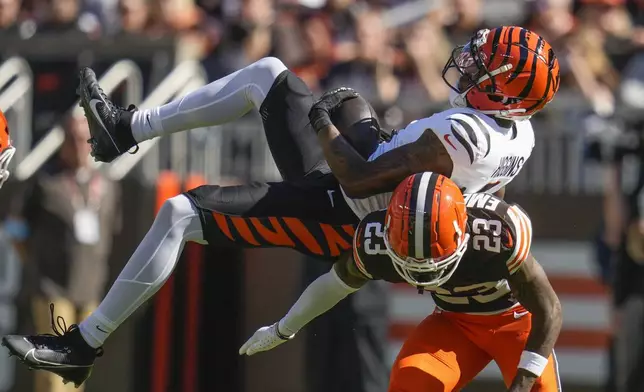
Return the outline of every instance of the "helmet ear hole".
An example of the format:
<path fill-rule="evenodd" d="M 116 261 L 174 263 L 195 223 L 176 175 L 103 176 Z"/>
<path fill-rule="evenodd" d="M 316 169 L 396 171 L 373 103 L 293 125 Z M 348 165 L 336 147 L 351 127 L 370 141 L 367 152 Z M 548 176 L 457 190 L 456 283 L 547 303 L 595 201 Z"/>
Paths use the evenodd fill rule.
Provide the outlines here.
<path fill-rule="evenodd" d="M 494 95 L 488 94 L 488 99 L 494 102 L 495 102 L 499 103 L 503 101 L 503 97 L 498 95 Z"/>

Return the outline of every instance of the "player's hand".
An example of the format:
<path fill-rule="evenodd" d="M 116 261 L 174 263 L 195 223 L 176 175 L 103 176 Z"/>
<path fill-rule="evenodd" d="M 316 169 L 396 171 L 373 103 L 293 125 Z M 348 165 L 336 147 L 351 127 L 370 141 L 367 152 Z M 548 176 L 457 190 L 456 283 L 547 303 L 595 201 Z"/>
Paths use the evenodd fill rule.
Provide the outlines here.
<path fill-rule="evenodd" d="M 330 117 L 330 113 L 337 109 L 343 102 L 358 97 L 359 95 L 355 90 L 346 87 L 342 87 L 327 92 L 313 105 L 309 112 L 309 119 L 313 129 L 317 132 L 332 124 Z"/>
<path fill-rule="evenodd" d="M 258 329 L 253 335 L 239 350 L 239 355 L 247 355 L 249 356 L 259 352 L 270 350 L 292 339 L 295 335 L 285 336 L 278 332 L 278 323 Z"/>

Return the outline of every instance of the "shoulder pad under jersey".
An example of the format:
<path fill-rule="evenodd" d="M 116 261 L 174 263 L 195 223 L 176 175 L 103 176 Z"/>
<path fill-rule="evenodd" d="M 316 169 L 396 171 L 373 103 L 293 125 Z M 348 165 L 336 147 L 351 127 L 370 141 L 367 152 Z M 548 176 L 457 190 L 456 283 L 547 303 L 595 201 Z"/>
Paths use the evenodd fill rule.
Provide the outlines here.
<path fill-rule="evenodd" d="M 527 214 L 517 205 L 511 205 L 493 195 L 484 193 L 464 194 L 470 223 L 471 235 L 470 239 L 473 250 L 483 251 L 500 254 L 504 260 L 509 273 L 513 274 L 520 268 L 530 253 L 532 237 L 532 229 L 531 222 Z"/>

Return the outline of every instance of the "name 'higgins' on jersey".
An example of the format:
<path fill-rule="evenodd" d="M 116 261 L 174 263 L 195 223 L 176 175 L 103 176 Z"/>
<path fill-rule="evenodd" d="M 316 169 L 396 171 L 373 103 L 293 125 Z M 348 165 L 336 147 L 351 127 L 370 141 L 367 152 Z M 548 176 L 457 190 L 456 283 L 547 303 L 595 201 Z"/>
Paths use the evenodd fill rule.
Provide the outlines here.
<path fill-rule="evenodd" d="M 513 297 L 507 280 L 509 276 L 519 270 L 529 254 L 532 236 L 531 222 L 526 213 L 517 205 L 511 205 L 492 195 L 483 193 L 464 195 L 467 206 L 469 240 L 468 247 L 456 270 L 450 279 L 441 286 L 430 290 L 432 297 L 438 307 L 447 311 L 480 314 L 493 314 L 502 312 L 515 306 L 517 302 Z M 386 209 L 368 214 L 359 224 L 354 236 L 354 261 L 357 267 L 367 278 L 395 283 L 405 282 L 395 270 L 390 257 L 386 254 L 384 240 L 384 224 Z"/>
<path fill-rule="evenodd" d="M 493 118 L 469 108 L 453 108 L 410 123 L 407 127 L 394 134 L 390 141 L 381 143 L 369 158 L 370 162 L 391 150 L 416 141 L 426 131 L 434 132 L 437 136 L 450 156 L 453 163 L 453 170 L 450 177 L 464 193 L 484 192 L 493 193 L 505 186 L 518 174 L 524 163 L 530 156 L 535 144 L 533 128 L 529 120 L 514 121 L 509 128 L 503 127 Z M 361 199 L 351 199 L 345 195 L 348 204 L 358 217 L 362 218 L 371 212 L 387 208 L 392 193 L 384 193 Z"/>

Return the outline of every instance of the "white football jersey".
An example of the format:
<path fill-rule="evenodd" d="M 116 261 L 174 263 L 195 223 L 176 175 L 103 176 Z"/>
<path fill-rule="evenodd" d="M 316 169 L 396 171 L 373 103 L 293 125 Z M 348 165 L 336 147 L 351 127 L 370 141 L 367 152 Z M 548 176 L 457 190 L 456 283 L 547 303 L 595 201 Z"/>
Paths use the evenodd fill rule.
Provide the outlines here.
<path fill-rule="evenodd" d="M 413 122 L 393 136 L 390 141 L 381 143 L 373 154 L 369 158 L 369 162 L 402 145 L 414 142 L 428 129 L 432 129 L 439 138 L 453 161 L 453 170 L 451 178 L 465 193 L 485 192 L 493 193 L 505 186 L 518 174 L 526 160 L 530 157 L 535 143 L 533 129 L 529 120 L 516 121 L 511 128 L 504 128 L 497 124 L 495 120 L 475 110 L 467 108 L 453 108 Z M 346 201 L 360 219 L 371 212 L 387 208 L 392 193 L 385 193 L 362 199 L 351 199 L 344 194 Z"/>

